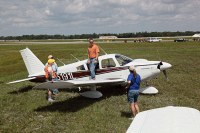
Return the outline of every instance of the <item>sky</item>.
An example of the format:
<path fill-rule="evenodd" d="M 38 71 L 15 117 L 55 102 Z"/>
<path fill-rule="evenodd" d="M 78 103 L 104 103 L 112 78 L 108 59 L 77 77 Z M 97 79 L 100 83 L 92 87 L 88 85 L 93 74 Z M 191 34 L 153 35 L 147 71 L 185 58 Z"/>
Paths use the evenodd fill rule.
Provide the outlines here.
<path fill-rule="evenodd" d="M 53 35 L 58 34 L 65 35 L 101 33 L 127 33 L 144 32 L 183 31 L 200 31 L 200 0 L 0 0 L 0 36 L 10 36 L 33 35 L 31 34 L 38 35 L 44 34 Z"/>

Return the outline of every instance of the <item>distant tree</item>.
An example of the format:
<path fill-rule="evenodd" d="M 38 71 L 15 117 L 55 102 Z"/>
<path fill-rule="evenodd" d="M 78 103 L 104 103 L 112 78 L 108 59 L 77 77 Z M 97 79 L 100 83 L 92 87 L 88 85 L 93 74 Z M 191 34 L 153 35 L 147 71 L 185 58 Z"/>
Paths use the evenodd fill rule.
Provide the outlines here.
<path fill-rule="evenodd" d="M 32 35 L 34 34 L 30 35 L 14 36 L 2 36 L 1 35 L 0 40 L 31 40 L 38 39 L 36 40 L 47 39 L 85 39 L 90 37 L 94 38 L 98 38 L 100 36 L 117 36 L 119 38 L 124 38 L 141 37 L 161 37 L 168 36 L 166 37 L 177 36 L 191 36 L 197 33 L 200 33 L 200 31 L 188 31 L 182 32 L 178 31 L 174 32 L 167 31 L 161 32 L 150 32 L 144 31 L 146 32 L 142 32 L 122 33 L 117 34 L 115 33 L 109 33 L 95 34 L 97 33 L 89 34 L 83 34 L 77 35 L 79 34 L 71 35 L 58 35 L 60 34 L 52 35 Z"/>

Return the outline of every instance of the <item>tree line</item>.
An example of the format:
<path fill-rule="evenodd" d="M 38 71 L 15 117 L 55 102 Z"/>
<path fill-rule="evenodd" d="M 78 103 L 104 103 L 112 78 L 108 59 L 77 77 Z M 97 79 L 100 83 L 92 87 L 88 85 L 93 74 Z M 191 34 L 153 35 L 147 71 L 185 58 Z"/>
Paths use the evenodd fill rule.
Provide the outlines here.
<path fill-rule="evenodd" d="M 0 40 L 32 40 L 36 40 L 53 39 L 78 39 L 95 38 L 99 38 L 99 36 L 117 36 L 119 38 L 126 38 L 143 37 L 164 37 L 181 36 L 191 36 L 197 33 L 200 33 L 200 31 L 187 31 L 183 32 L 178 31 L 174 32 L 145 32 L 127 33 L 118 33 L 120 34 L 113 33 L 109 33 L 95 34 L 97 33 L 89 34 L 84 34 L 76 35 L 78 34 L 72 35 L 58 35 L 60 34 L 52 35 L 31 35 L 13 36 L 0 36 Z"/>

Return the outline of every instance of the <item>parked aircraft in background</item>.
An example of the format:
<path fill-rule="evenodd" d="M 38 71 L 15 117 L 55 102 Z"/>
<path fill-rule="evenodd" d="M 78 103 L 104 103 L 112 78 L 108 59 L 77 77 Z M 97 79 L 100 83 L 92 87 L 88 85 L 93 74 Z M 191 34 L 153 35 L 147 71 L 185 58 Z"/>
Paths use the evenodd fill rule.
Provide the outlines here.
<path fill-rule="evenodd" d="M 147 42 L 159 42 L 163 39 L 160 39 L 156 37 L 149 37 L 148 39 L 147 37 Z"/>
<path fill-rule="evenodd" d="M 177 38 L 173 41 L 176 42 L 185 42 L 190 40 L 183 38 L 182 38 Z"/>
<path fill-rule="evenodd" d="M 111 85 L 119 84 L 123 85 L 126 84 L 128 73 L 129 75 L 129 66 L 134 65 L 138 74 L 140 75 L 143 82 L 147 82 L 149 80 L 154 78 L 163 71 L 167 79 L 166 70 L 172 67 L 172 65 L 166 62 L 156 61 L 149 61 L 145 59 L 132 59 L 123 55 L 119 54 L 106 54 L 98 57 L 99 64 L 96 70 L 96 80 L 90 80 L 90 73 L 87 66 L 87 59 L 85 60 L 74 62 L 74 63 L 58 67 L 58 81 L 46 81 L 45 76 L 44 68 L 44 64 L 35 56 L 29 48 L 27 48 L 20 51 L 23 59 L 29 74 L 28 78 L 11 82 L 7 84 L 22 82 L 22 81 L 41 82 L 37 85 L 33 89 L 42 89 L 61 88 L 65 89 L 77 87 L 80 88 L 84 86 L 89 86 L 92 90 L 81 93 L 81 95 L 86 97 L 93 98 L 98 98 L 102 96 L 102 93 L 96 90 L 96 87 L 99 86 L 113 84 Z M 155 87 L 149 86 L 140 89 L 140 93 L 153 94 L 158 93 L 158 91 Z"/>

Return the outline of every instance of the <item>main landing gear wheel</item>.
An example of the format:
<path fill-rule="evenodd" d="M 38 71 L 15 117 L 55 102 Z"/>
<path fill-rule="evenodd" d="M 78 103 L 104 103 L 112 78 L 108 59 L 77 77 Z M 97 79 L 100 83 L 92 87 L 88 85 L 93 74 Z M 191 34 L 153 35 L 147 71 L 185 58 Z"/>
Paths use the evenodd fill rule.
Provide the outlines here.
<path fill-rule="evenodd" d="M 157 94 L 158 92 L 158 90 L 156 88 L 151 86 L 146 86 L 148 87 L 141 88 L 139 91 L 140 93 L 145 94 Z"/>
<path fill-rule="evenodd" d="M 90 91 L 85 91 L 87 92 L 80 93 L 80 95 L 88 98 L 99 98 L 103 96 L 104 95 L 100 92 L 96 90 L 96 86 L 94 85 L 95 86 L 91 86 L 90 85 L 91 89 Z"/>
<path fill-rule="evenodd" d="M 80 94 L 80 95 L 88 98 L 99 98 L 103 96 L 101 92 L 94 90 L 90 90 L 92 91 L 88 91 L 81 93 Z"/>

